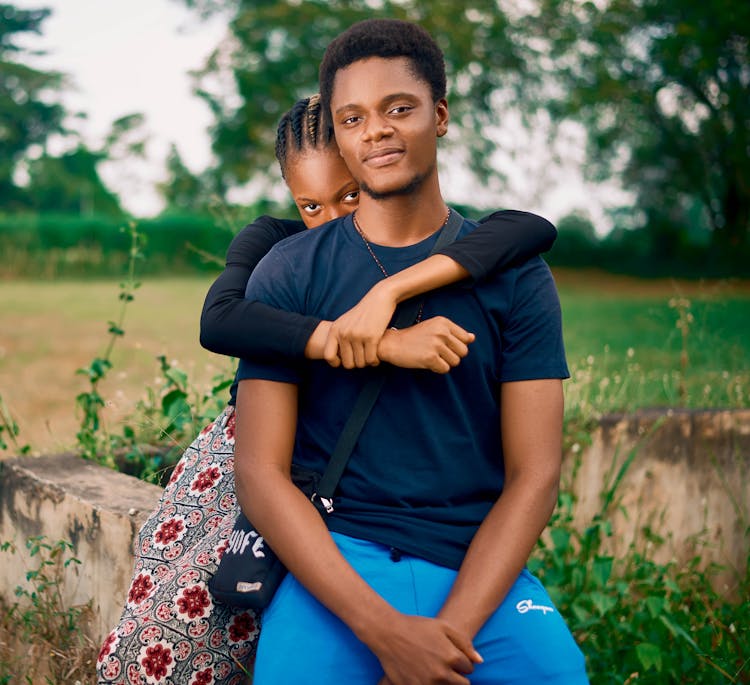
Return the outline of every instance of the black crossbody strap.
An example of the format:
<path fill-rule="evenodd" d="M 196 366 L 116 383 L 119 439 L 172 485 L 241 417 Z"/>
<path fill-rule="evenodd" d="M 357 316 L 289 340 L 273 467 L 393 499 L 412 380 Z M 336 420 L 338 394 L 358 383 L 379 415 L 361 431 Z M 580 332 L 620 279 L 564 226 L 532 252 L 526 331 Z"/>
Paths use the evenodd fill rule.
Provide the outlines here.
<path fill-rule="evenodd" d="M 331 501 L 336 488 L 363 427 L 378 397 L 387 377 L 387 367 L 372 370 L 374 374 L 365 384 L 359 394 L 349 417 L 343 428 L 325 471 L 322 476 L 316 492 L 313 496 L 313 501 L 318 500 L 329 513 L 333 508 Z M 449 217 L 429 255 L 431 255 L 442 249 L 454 241 L 464 221 L 463 217 L 451 208 Z M 420 302 L 420 298 L 412 298 L 399 307 L 394 322 L 395 328 L 404 328 L 413 324 L 418 315 Z"/>

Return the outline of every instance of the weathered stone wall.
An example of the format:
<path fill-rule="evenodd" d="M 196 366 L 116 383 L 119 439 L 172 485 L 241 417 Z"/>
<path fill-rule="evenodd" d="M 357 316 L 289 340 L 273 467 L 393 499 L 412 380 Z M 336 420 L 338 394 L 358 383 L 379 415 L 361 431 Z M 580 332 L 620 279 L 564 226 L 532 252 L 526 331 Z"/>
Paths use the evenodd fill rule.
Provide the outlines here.
<path fill-rule="evenodd" d="M 7 602 L 17 601 L 13 593 L 17 585 L 24 584 L 26 571 L 37 567 L 38 560 L 29 557 L 24 544 L 28 538 L 43 535 L 50 544 L 65 539 L 73 544 L 73 555 L 83 563 L 69 565 L 64 571 L 63 598 L 67 606 L 92 602 L 93 620 L 87 631 L 98 642 L 110 629 L 121 613 L 133 566 L 133 543 L 142 523 L 156 504 L 161 494 L 161 488 L 99 466 L 72 455 L 39 456 L 0 461 L 0 541 L 11 541 L 17 549 L 16 554 L 0 553 L 0 593 Z"/>
<path fill-rule="evenodd" d="M 698 553 L 705 562 L 712 560 L 744 572 L 750 548 L 750 410 L 719 412 L 651 412 L 604 419 L 592 436 L 592 444 L 580 453 L 580 465 L 571 483 L 574 459 L 567 458 L 563 480 L 578 496 L 577 516 L 580 526 L 585 526 L 601 508 L 601 493 L 612 484 L 621 466 L 632 456 L 632 460 L 616 492 L 612 548 L 615 553 L 623 551 L 645 523 L 670 541 L 659 553 L 661 562 L 673 558 L 684 561 Z M 95 620 L 88 632 L 99 642 L 120 615 L 132 568 L 132 547 L 141 524 L 158 501 L 161 489 L 68 455 L 28 457 L 0 462 L 0 541 L 12 540 L 19 549 L 17 555 L 0 555 L 0 596 L 15 602 L 14 589 L 22 581 L 31 562 L 23 552 L 26 538 L 43 534 L 51 542 L 63 539 L 73 542 L 75 556 L 84 563 L 66 569 L 65 600 L 76 605 L 92 601 Z M 731 594 L 736 578 L 730 570 L 723 578 L 726 591 Z"/>
<path fill-rule="evenodd" d="M 683 564 L 698 554 L 704 562 L 715 561 L 728 569 L 719 577 L 720 589 L 731 595 L 739 573 L 746 573 L 750 544 L 750 410 L 712 412 L 705 411 L 671 410 L 640 412 L 626 416 L 607 416 L 592 435 L 592 443 L 582 454 L 576 474 L 572 479 L 573 458 L 566 463 L 563 483 L 578 496 L 576 519 L 583 527 L 601 510 L 603 492 L 613 486 L 620 470 L 627 465 L 611 506 L 613 529 L 611 548 L 615 554 L 624 552 L 631 542 L 644 543 L 639 533 L 645 525 L 668 540 L 653 552 L 654 559 L 662 564 L 673 559 Z"/>

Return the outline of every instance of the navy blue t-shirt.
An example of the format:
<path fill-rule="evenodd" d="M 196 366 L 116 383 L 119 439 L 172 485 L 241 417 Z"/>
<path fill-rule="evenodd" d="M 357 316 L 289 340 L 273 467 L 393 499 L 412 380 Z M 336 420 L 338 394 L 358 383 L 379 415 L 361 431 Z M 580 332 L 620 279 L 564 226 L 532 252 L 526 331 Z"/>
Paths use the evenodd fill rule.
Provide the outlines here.
<path fill-rule="evenodd" d="M 537 257 L 477 284 L 459 284 L 424 295 L 423 319 L 442 314 L 477 336 L 466 358 L 445 376 L 424 370 L 393 368 L 352 454 L 334 500 L 335 511 L 326 519 L 330 530 L 384 544 L 457 570 L 477 529 L 503 490 L 504 472 L 500 428 L 500 384 L 509 381 L 567 377 L 558 297 L 550 271 L 542 258 Z M 282 309 L 333 320 L 348 310 L 383 276 L 348 215 L 318 230 L 305 232 L 282 241 L 259 263 L 246 288 L 248 297 Z M 361 386 L 374 369 L 336 370 L 323 361 L 264 363 L 241 360 L 237 379 L 257 378 L 299 384 L 299 414 L 293 461 L 322 473 Z M 371 245 L 390 275 L 427 257 L 438 234 L 404 249 Z M 477 224 L 466 220 L 459 236 L 472 231 Z"/>

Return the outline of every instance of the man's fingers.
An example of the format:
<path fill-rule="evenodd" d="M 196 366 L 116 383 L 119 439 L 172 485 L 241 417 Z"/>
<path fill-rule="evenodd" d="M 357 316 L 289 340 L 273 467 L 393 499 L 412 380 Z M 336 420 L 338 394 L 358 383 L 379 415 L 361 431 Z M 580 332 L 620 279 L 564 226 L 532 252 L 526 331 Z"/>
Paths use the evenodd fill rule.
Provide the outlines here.
<path fill-rule="evenodd" d="M 450 330 L 451 335 L 456 338 L 464 344 L 469 344 L 474 341 L 476 335 L 464 329 L 456 324 L 452 324 Z"/>
<path fill-rule="evenodd" d="M 440 357 L 448 364 L 449 368 L 455 367 L 459 364 L 461 360 L 461 356 L 457 354 L 447 345 L 440 353 Z"/>
<path fill-rule="evenodd" d="M 366 357 L 364 348 L 361 343 L 357 342 L 352 344 L 351 346 L 354 362 L 356 368 L 364 368 L 366 365 Z"/>
<path fill-rule="evenodd" d="M 323 355 L 326 362 L 333 367 L 340 367 L 341 361 L 338 350 L 338 341 L 335 336 L 329 335 L 326 341 L 324 348 Z"/>
<path fill-rule="evenodd" d="M 459 674 L 465 675 L 474 672 L 474 664 L 466 654 L 459 649 L 450 664 L 451 668 Z"/>
<path fill-rule="evenodd" d="M 482 663 L 483 659 L 476 649 L 474 647 L 472 641 L 451 627 L 447 625 L 446 635 L 455 646 L 469 659 L 474 663 Z"/>
<path fill-rule="evenodd" d="M 354 353 L 351 346 L 347 343 L 343 342 L 340 342 L 339 347 L 339 354 L 343 367 L 347 369 L 351 369 L 355 368 L 355 360 Z"/>
<path fill-rule="evenodd" d="M 455 337 L 450 337 L 446 342 L 447 348 L 455 355 L 460 358 L 467 357 L 469 350 L 468 345 L 463 342 L 459 339 Z M 456 364 L 452 364 L 454 367 L 458 362 L 457 360 Z"/>
<path fill-rule="evenodd" d="M 433 360 L 429 366 L 429 369 L 434 372 L 441 374 L 447 374 L 452 368 L 450 364 L 443 358 L 438 356 Z"/>
<path fill-rule="evenodd" d="M 377 353 L 378 346 L 378 342 L 370 341 L 365 343 L 364 350 L 365 360 L 366 364 L 372 366 L 376 366 L 379 364 L 380 360 Z"/>

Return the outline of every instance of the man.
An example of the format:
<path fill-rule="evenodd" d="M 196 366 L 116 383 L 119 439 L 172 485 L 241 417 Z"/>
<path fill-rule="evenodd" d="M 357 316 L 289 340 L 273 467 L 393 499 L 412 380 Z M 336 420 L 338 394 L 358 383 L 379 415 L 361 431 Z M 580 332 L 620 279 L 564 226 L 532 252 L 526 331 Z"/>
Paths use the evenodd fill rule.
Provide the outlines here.
<path fill-rule="evenodd" d="M 237 495 L 244 510 L 291 571 L 264 614 L 254 684 L 311 682 L 416 684 L 451 683 L 586 683 L 583 657 L 542 586 L 524 566 L 555 505 L 559 480 L 563 402 L 561 379 L 567 376 L 557 295 L 548 268 L 537 258 L 472 288 L 450 287 L 425 297 L 420 315 L 424 320 L 442 315 L 454 323 L 447 341 L 460 363 L 445 375 L 393 368 L 354 450 L 338 489 L 334 511 L 324 520 L 288 477 L 291 461 L 322 472 L 369 368 L 349 371 L 314 362 L 304 368 L 240 363 L 236 448 Z M 248 284 L 247 297 L 330 320 L 350 309 L 375 282 L 425 257 L 450 212 L 441 196 L 437 167 L 437 138 L 446 134 L 448 122 L 443 56 L 433 39 L 417 25 L 393 20 L 371 20 L 354 25 L 329 45 L 320 68 L 321 98 L 330 111 L 340 152 L 363 191 L 357 213 L 281 243 L 259 266 Z"/>

